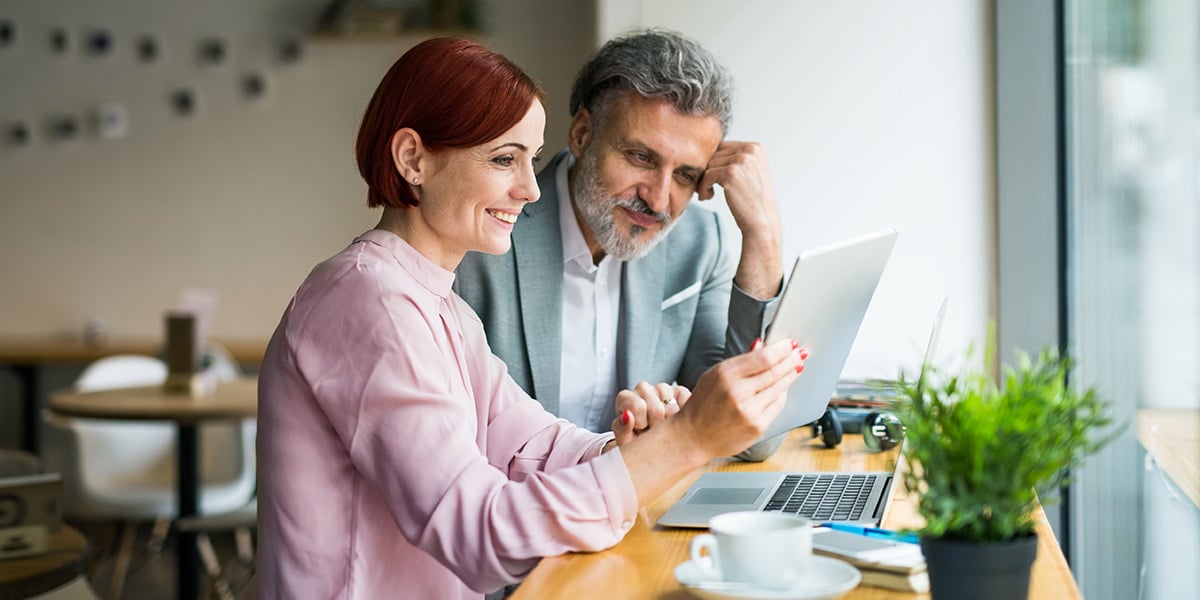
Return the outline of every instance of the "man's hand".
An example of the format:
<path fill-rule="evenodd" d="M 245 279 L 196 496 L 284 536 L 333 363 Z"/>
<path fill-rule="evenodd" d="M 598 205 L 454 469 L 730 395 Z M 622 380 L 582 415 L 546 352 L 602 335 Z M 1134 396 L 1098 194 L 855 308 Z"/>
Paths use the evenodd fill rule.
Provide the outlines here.
<path fill-rule="evenodd" d="M 721 185 L 733 217 L 742 234 L 742 254 L 734 281 L 740 289 L 756 299 L 763 300 L 774 297 L 779 293 L 782 282 L 781 227 L 765 150 L 760 144 L 753 142 L 723 141 L 710 160 L 697 187 L 698 198 L 703 201 L 714 198 L 714 185 Z"/>
<path fill-rule="evenodd" d="M 618 438 L 635 436 L 649 429 L 678 412 L 691 396 L 691 391 L 686 387 L 663 383 L 652 385 L 643 381 L 632 389 L 619 392 L 616 399 L 615 410 L 616 418 L 612 427 Z M 618 443 L 623 443 L 627 439 L 618 439 Z M 629 423 L 623 422 L 627 418 Z"/>

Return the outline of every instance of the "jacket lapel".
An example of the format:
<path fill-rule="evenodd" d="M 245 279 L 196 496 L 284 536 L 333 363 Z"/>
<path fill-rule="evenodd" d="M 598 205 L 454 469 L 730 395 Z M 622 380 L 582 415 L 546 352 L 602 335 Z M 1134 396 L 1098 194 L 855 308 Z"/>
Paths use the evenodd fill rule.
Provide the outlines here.
<path fill-rule="evenodd" d="M 658 309 L 663 297 L 668 259 L 667 245 L 664 241 L 653 251 L 643 258 L 625 263 L 622 276 L 620 319 L 618 326 L 618 348 L 617 381 L 621 389 L 630 388 L 647 377 L 648 368 L 656 356 L 662 312 Z M 632 307 L 644 307 L 640 310 L 631 310 Z"/>
<path fill-rule="evenodd" d="M 558 166 L 568 153 L 562 152 L 537 176 L 542 195 L 539 201 L 526 206 L 521 217 L 515 225 L 512 237 L 516 261 L 517 289 L 521 297 L 519 302 L 523 329 L 529 354 L 534 391 L 533 396 L 554 414 L 558 414 L 562 340 L 562 246 L 558 215 L 559 209 L 555 177 Z"/>

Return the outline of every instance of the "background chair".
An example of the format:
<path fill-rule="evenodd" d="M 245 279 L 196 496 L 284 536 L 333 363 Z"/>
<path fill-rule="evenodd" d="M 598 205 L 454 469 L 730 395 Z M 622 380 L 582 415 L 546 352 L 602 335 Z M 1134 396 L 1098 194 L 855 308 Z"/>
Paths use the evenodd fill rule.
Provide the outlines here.
<path fill-rule="evenodd" d="M 114 522 L 118 525 L 118 545 L 107 597 L 119 597 L 130 564 L 137 522 L 155 521 L 149 547 L 154 551 L 160 549 L 171 521 L 177 516 L 176 479 L 176 427 L 174 423 L 98 420 L 62 417 L 46 411 L 43 416 L 47 426 L 44 456 L 47 470 L 61 472 L 64 483 L 63 516 L 77 521 Z M 201 443 L 201 485 L 198 505 L 200 514 L 214 514 L 232 511 L 246 504 L 253 496 L 255 484 L 254 443 L 255 427 L 252 420 L 237 423 L 204 424 L 199 428 Z M 154 357 L 137 355 L 118 355 L 97 360 L 84 369 L 74 385 L 80 392 L 164 383 L 167 372 L 166 364 Z M 210 359 L 219 378 L 238 377 L 237 367 L 227 356 Z"/>

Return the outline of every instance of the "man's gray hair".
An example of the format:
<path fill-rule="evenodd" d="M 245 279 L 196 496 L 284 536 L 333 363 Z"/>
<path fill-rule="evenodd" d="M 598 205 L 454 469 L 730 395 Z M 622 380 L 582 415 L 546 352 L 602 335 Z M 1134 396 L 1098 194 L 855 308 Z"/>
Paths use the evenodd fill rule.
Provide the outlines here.
<path fill-rule="evenodd" d="M 610 40 L 594 53 L 580 71 L 574 83 L 570 99 L 570 114 L 575 115 L 581 107 L 591 112 L 597 130 L 601 127 L 612 106 L 624 93 L 634 92 L 645 98 L 667 100 L 682 114 L 696 116 L 713 116 L 719 120 L 723 137 L 728 132 L 732 119 L 733 95 L 734 86 L 732 77 L 710 52 L 694 41 L 676 32 L 659 28 L 636 31 Z"/>

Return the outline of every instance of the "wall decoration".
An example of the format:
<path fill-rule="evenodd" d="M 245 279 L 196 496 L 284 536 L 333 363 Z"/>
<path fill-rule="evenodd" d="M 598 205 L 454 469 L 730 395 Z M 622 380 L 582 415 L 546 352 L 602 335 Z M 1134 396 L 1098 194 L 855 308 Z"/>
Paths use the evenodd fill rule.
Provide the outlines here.
<path fill-rule="evenodd" d="M 126 21 L 121 11 L 95 14 L 108 21 L 101 23 L 62 19 L 34 27 L 34 39 L 46 44 L 7 66 L 21 74 L 22 89 L 38 88 L 55 99 L 48 105 L 23 106 L 24 99 L 0 98 L 0 146 L 11 148 L 31 146 L 38 138 L 56 143 L 82 139 L 119 140 L 129 136 L 134 113 L 157 109 L 160 117 L 191 118 L 201 114 L 204 86 L 230 86 L 243 104 L 260 102 L 272 92 L 271 69 L 300 64 L 306 57 L 308 28 L 326 0 L 306 0 L 310 14 L 304 19 L 291 18 L 289 22 L 263 21 L 269 28 L 247 34 L 239 27 L 219 25 L 239 18 L 240 4 L 236 11 L 210 11 L 208 23 L 189 23 L 184 29 L 144 29 L 125 32 Z M 20 14 L 12 14 L 6 8 L 0 16 L 0 58 L 6 49 L 19 45 L 20 25 L 29 31 Z M 253 35 L 255 43 L 245 45 L 251 56 L 239 56 L 234 51 L 235 35 Z M 133 78 L 123 70 L 131 66 L 160 66 L 155 70 Z M 214 115 L 221 114 L 227 95 L 213 91 Z M 88 89 L 75 96 L 62 89 L 86 80 Z M 168 45 L 186 48 L 182 63 L 168 52 Z M 28 66 L 50 58 L 68 61 L 54 66 Z M 31 122 L 22 114 L 30 110 L 45 111 Z M 32 14 L 53 15 L 52 9 L 31 10 Z M 430 0 L 398 0 L 403 4 L 423 4 Z M 153 128 L 154 117 L 138 120 Z M 95 70 L 103 60 L 108 63 L 101 72 Z M 148 5 L 158 6 L 158 1 L 143 0 Z M 270 0 L 279 4 L 298 0 Z M 365 4 L 389 4 L 385 0 Z M 212 79 L 224 75 L 225 82 Z M 83 61 L 71 61 L 77 54 Z"/>
<path fill-rule="evenodd" d="M 86 44 L 86 50 L 90 56 L 101 57 L 108 56 L 112 51 L 114 44 L 114 40 L 112 34 L 108 31 L 104 29 L 95 29 L 88 34 Z"/>
<path fill-rule="evenodd" d="M 17 35 L 16 34 L 16 24 L 10 20 L 6 19 L 0 19 L 0 49 L 6 48 L 15 45 Z"/>
<path fill-rule="evenodd" d="M 226 60 L 228 53 L 228 45 L 226 41 L 217 37 L 211 37 L 201 41 L 198 48 L 198 58 L 201 64 L 216 66 L 223 64 Z"/>
<path fill-rule="evenodd" d="M 71 48 L 72 37 L 67 29 L 63 27 L 55 27 L 50 31 L 49 38 L 50 48 L 53 53 L 61 56 L 66 54 Z"/>
<path fill-rule="evenodd" d="M 32 141 L 32 130 L 28 122 L 21 120 L 16 120 L 9 123 L 5 126 L 3 135 L 4 145 L 16 147 L 23 147 L 29 145 Z"/>
<path fill-rule="evenodd" d="M 162 43 L 155 36 L 146 34 L 139 37 L 135 46 L 138 60 L 143 63 L 152 63 L 158 61 L 161 57 L 164 51 Z"/>
<path fill-rule="evenodd" d="M 179 116 L 186 117 L 194 115 L 199 110 L 199 99 L 197 93 L 192 89 L 187 87 L 183 87 L 175 90 L 170 97 L 170 104 L 175 114 Z"/>
<path fill-rule="evenodd" d="M 278 57 L 281 64 L 294 64 L 300 62 L 304 56 L 305 46 L 303 40 L 297 37 L 287 37 L 279 45 Z"/>
<path fill-rule="evenodd" d="M 267 78 L 264 73 L 257 71 L 252 71 L 243 76 L 241 84 L 243 95 L 250 100 L 256 100 L 260 99 L 266 95 L 268 86 Z"/>
<path fill-rule="evenodd" d="M 71 114 L 60 114 L 52 116 L 49 120 L 49 138 L 58 142 L 66 142 L 76 140 L 80 135 L 82 130 L 80 120 L 78 116 Z"/>
<path fill-rule="evenodd" d="M 93 113 L 94 128 L 101 137 L 109 139 L 116 139 L 124 137 L 128 130 L 129 116 L 125 106 L 118 103 L 108 103 L 97 107 Z"/>

